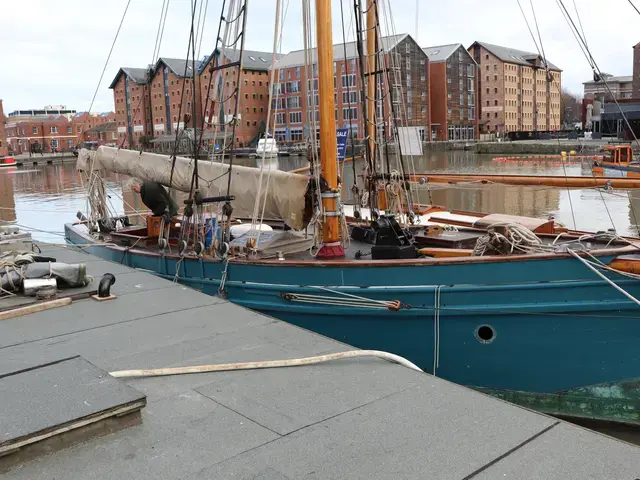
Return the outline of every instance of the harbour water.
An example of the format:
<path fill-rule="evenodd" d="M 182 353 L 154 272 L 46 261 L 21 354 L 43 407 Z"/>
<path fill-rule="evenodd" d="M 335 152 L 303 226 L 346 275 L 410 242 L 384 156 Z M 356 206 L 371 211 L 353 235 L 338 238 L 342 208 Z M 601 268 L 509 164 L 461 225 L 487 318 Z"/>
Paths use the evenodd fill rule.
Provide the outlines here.
<path fill-rule="evenodd" d="M 616 190 L 608 192 L 592 189 L 570 190 L 548 187 L 532 187 L 466 184 L 462 185 L 439 185 L 434 189 L 419 187 L 420 203 L 442 205 L 452 209 L 531 216 L 544 218 L 553 215 L 557 221 L 582 230 L 604 230 L 615 228 L 618 233 L 636 235 L 638 231 L 634 218 L 636 211 L 640 219 L 640 192 Z M 78 210 L 85 211 L 86 204 L 81 178 L 72 162 L 63 164 L 0 170 L 0 220 L 32 230 L 35 239 L 51 242 L 62 241 L 63 223 L 73 221 Z M 494 162 L 493 157 L 467 152 L 438 152 L 422 157 L 413 157 L 413 167 L 417 173 L 432 172 L 554 175 L 592 175 L 589 163 L 564 165 L 560 162 L 502 163 Z M 116 213 L 129 213 L 134 209 L 145 209 L 139 199 L 129 192 L 126 176 L 116 175 L 110 177 L 108 182 L 110 201 Z M 362 166 L 358 161 L 355 166 L 348 162 L 342 167 L 343 189 L 347 201 L 354 174 L 361 175 Z M 303 157 L 281 157 L 271 167 L 290 170 L 306 166 L 308 161 Z M 237 161 L 242 164 L 254 166 L 260 160 L 244 158 Z"/>

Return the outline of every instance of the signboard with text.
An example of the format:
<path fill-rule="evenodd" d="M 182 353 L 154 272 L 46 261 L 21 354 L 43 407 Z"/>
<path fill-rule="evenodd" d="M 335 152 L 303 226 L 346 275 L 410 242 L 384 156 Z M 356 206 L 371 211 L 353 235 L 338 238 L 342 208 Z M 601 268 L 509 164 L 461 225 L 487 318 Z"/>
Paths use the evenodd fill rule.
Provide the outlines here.
<path fill-rule="evenodd" d="M 341 129 L 337 129 L 336 133 L 337 135 L 337 152 L 338 162 L 343 162 L 345 158 L 347 143 L 348 134 L 349 130 L 345 128 Z"/>

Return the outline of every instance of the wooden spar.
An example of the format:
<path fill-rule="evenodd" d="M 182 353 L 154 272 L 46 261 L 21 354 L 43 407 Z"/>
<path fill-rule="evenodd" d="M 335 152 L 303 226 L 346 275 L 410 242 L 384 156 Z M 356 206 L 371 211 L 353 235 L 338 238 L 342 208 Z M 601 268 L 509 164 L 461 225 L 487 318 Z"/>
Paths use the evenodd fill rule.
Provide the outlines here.
<path fill-rule="evenodd" d="M 640 178 L 611 177 L 561 176 L 541 176 L 511 175 L 471 174 L 433 174 L 421 174 L 409 175 L 409 180 L 413 182 L 424 183 L 453 184 L 467 182 L 476 182 L 480 184 L 489 184 L 493 183 L 498 184 L 528 186 L 544 186 L 566 188 L 588 188 L 609 186 L 622 189 L 632 188 L 640 188 Z"/>
<path fill-rule="evenodd" d="M 39 303 L 33 303 L 33 304 L 16 308 L 6 311 L 0 313 L 0 320 L 5 320 L 42 311 L 69 305 L 73 302 L 71 298 L 61 298 L 55 300 Z"/>
<path fill-rule="evenodd" d="M 321 170 L 322 175 L 329 187 L 330 191 L 322 192 L 322 198 L 324 218 L 322 228 L 323 244 L 316 256 L 318 258 L 333 258 L 344 257 L 345 253 L 340 241 L 340 228 L 338 208 L 339 195 L 338 186 L 337 144 L 333 74 L 333 51 L 331 9 L 331 0 L 316 0 L 316 19 L 317 43 L 320 128 L 320 148 Z"/>
<path fill-rule="evenodd" d="M 469 174 L 417 174 L 410 176 L 410 181 L 423 183 L 425 178 L 427 183 L 452 184 L 467 182 L 475 182 L 479 184 L 486 184 L 497 183 L 509 185 L 532 186 L 545 186 L 565 188 L 581 188 L 604 187 L 609 181 L 612 188 L 629 189 L 640 188 L 640 177 L 611 177 L 597 176 L 593 177 L 575 176 L 535 176 L 513 175 Z M 290 171 L 290 173 L 302 174 L 308 172 L 308 166 Z"/>

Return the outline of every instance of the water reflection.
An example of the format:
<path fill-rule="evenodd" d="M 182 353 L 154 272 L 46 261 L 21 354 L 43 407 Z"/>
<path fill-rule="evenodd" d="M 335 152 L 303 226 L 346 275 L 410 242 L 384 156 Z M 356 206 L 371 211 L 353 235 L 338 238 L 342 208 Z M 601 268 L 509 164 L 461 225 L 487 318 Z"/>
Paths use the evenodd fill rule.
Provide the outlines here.
<path fill-rule="evenodd" d="M 15 207 L 14 190 L 12 180 L 12 176 L 7 172 L 4 174 L 0 174 L 0 220 L 7 222 L 13 222 L 16 220 Z"/>
<path fill-rule="evenodd" d="M 442 205 L 450 209 L 484 212 L 493 212 L 546 218 L 551 215 L 566 225 L 577 228 L 587 230 L 601 230 L 615 227 L 620 234 L 638 234 L 636 218 L 640 219 L 640 191 L 616 190 L 607 194 L 594 189 L 572 190 L 544 187 L 457 185 L 440 185 L 430 189 L 421 185 L 418 193 L 420 202 Z M 0 220 L 39 229 L 34 235 L 37 239 L 61 242 L 64 222 L 74 222 L 77 210 L 85 211 L 86 203 L 80 177 L 73 164 L 21 168 L 10 171 L 0 171 Z M 591 166 L 578 164 L 563 165 L 559 162 L 536 162 L 502 163 L 493 161 L 491 157 L 462 152 L 437 152 L 406 161 L 418 172 L 521 174 L 558 175 L 589 175 Z M 127 186 L 127 176 L 113 175 L 108 178 L 108 192 L 114 213 L 121 214 L 145 209 L 138 196 L 133 194 Z M 349 200 L 354 176 L 362 175 L 364 164 L 360 161 L 354 165 L 347 163 L 340 167 L 345 199 Z M 278 157 L 271 162 L 271 167 L 289 171 L 309 165 L 305 156 Z M 237 159 L 237 165 L 259 166 L 260 158 L 252 159 Z"/>

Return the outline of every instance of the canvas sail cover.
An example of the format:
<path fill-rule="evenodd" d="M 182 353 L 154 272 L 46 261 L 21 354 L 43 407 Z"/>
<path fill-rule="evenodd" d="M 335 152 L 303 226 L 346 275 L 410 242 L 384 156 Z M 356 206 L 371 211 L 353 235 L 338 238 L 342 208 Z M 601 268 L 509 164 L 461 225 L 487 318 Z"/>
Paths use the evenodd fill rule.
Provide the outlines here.
<path fill-rule="evenodd" d="M 129 175 L 143 180 L 154 181 L 169 187 L 172 164 L 171 156 L 102 146 L 95 151 L 81 150 L 78 157 L 77 168 L 83 171 L 102 170 Z M 306 226 L 305 215 L 305 196 L 309 179 L 305 176 L 272 169 L 263 218 L 282 220 L 295 230 L 301 230 Z M 229 194 L 236 197 L 232 203 L 234 216 L 249 218 L 253 217 L 254 207 L 260 184 L 260 169 L 242 166 L 234 166 L 232 170 L 231 187 Z M 199 189 L 203 197 L 222 196 L 227 195 L 228 165 L 200 160 L 198 164 Z M 185 192 L 190 191 L 194 165 L 193 159 L 177 156 L 172 181 L 172 188 Z M 267 172 L 265 169 L 262 181 L 263 185 L 259 211 L 261 212 L 267 180 Z"/>

